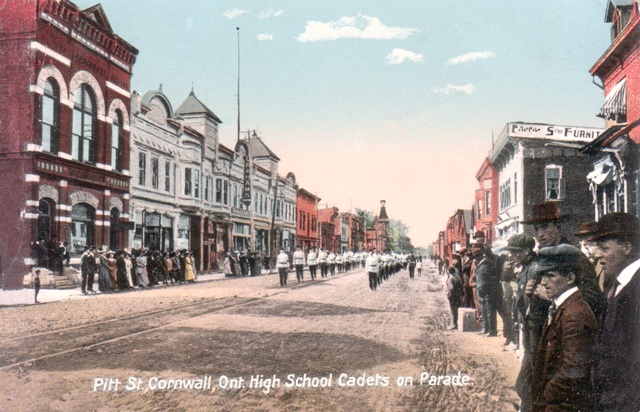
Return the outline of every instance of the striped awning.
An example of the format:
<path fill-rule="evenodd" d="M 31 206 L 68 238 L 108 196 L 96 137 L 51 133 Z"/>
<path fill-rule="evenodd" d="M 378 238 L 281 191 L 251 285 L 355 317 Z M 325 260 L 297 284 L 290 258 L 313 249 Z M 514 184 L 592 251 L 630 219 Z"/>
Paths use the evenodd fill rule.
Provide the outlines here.
<path fill-rule="evenodd" d="M 604 103 L 597 117 L 601 117 L 605 119 L 615 119 L 621 115 L 626 115 L 627 111 L 626 102 L 626 78 L 616 84 L 611 90 L 607 96 Z"/>

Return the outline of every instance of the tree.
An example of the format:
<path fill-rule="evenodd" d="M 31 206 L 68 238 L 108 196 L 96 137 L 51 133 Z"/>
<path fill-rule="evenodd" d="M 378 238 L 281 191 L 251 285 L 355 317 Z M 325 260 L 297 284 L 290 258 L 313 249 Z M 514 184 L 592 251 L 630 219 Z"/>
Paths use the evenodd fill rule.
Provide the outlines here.
<path fill-rule="evenodd" d="M 365 230 L 367 229 L 371 229 L 375 227 L 376 218 L 373 214 L 368 211 L 357 208 L 355 210 L 355 214 L 357 218 L 361 221 Z"/>
<path fill-rule="evenodd" d="M 409 227 L 400 220 L 396 220 L 392 219 L 389 223 L 388 236 L 389 244 L 389 248 L 392 252 L 401 253 L 409 253 L 414 251 L 414 247 L 411 243 L 411 239 L 407 236 L 409 231 Z"/>

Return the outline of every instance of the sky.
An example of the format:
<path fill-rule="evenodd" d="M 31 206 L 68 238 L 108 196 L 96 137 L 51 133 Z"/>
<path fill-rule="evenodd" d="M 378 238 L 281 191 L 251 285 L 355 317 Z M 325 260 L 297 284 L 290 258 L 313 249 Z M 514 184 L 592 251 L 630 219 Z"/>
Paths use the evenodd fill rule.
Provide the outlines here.
<path fill-rule="evenodd" d="M 254 130 L 280 158 L 279 174 L 295 173 L 298 185 L 321 198 L 320 207 L 338 207 L 342 212 L 360 208 L 377 214 L 384 199 L 389 218 L 401 220 L 407 225 L 414 246 L 429 246 L 457 209 L 471 209 L 478 182 L 475 177 L 493 142 L 508 122 L 517 121 L 574 126 L 604 127 L 603 121 L 595 116 L 604 100 L 604 92 L 593 83 L 589 70 L 610 44 L 610 27 L 604 21 L 607 0 L 466 0 L 462 1 L 410 0 L 334 0 L 320 1 L 184 0 L 177 2 L 150 0 L 105 0 L 102 4 L 114 32 L 140 50 L 133 69 L 132 88 L 142 94 L 161 86 L 175 110 L 191 91 L 223 121 L 219 131 L 220 143 L 233 149 L 237 136 L 238 71 L 240 75 L 240 124 L 243 131 Z M 95 0 L 74 0 L 81 9 L 95 5 Z"/>

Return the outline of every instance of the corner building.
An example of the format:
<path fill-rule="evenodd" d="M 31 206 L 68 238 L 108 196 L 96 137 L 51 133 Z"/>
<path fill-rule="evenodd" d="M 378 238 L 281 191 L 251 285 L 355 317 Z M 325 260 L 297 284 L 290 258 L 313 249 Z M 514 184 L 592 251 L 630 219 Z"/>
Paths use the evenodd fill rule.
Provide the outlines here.
<path fill-rule="evenodd" d="M 129 229 L 129 131 L 130 79 L 138 50 L 114 33 L 101 5 L 82 10 L 68 0 L 29 0 L 5 2 L 0 11 L 0 84 L 4 92 L 0 93 L 0 164 L 0 192 L 5 194 L 0 219 L 0 252 L 3 289 L 22 288 L 22 279 L 35 265 L 52 267 L 33 253 L 32 245 L 68 240 L 73 263 L 77 261 L 84 245 L 104 244 L 113 249 L 125 247 Z"/>

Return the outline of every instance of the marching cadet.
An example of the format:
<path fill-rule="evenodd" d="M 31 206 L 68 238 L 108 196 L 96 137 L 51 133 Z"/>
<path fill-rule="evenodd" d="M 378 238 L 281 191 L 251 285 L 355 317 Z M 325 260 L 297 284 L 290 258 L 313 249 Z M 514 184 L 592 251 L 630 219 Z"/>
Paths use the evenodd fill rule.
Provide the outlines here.
<path fill-rule="evenodd" d="M 379 261 L 378 257 L 375 251 L 370 252 L 366 260 L 366 269 L 368 273 L 369 286 L 372 291 L 376 291 L 379 284 L 379 280 L 378 276 L 379 266 L 378 268 Z"/>
<path fill-rule="evenodd" d="M 304 258 L 304 254 L 299 246 L 298 246 L 295 251 L 293 255 L 293 263 L 296 269 L 296 273 L 297 281 L 299 282 L 303 281 Z"/>
<path fill-rule="evenodd" d="M 280 281 L 280 286 L 286 286 L 287 282 L 288 273 L 289 265 L 289 260 L 288 255 L 283 251 L 285 250 L 280 250 L 280 252 L 277 256 L 276 261 L 276 265 L 278 269 Z"/>
<path fill-rule="evenodd" d="M 328 270 L 327 263 L 327 252 L 322 249 L 320 249 L 320 251 L 318 255 L 318 263 L 320 267 L 321 275 L 322 278 L 327 277 L 327 268 Z"/>
<path fill-rule="evenodd" d="M 311 279 L 313 280 L 316 278 L 317 262 L 317 256 L 315 252 L 315 249 L 311 248 L 307 256 L 307 264 L 309 268 L 310 272 Z"/>
<path fill-rule="evenodd" d="M 336 255 L 332 251 L 328 254 L 327 261 L 327 265 L 328 265 L 331 276 L 335 276 L 335 267 Z"/>

